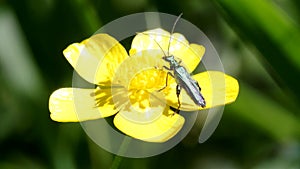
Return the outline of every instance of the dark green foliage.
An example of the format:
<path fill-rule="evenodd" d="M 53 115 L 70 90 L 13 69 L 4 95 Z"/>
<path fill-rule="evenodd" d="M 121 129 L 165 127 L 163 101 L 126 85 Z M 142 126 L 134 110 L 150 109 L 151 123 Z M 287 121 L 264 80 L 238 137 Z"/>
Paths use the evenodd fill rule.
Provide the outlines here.
<path fill-rule="evenodd" d="M 198 27 L 209 37 L 219 53 L 224 65 L 226 73 L 235 77 L 240 83 L 240 94 L 236 102 L 225 107 L 223 117 L 216 131 L 209 140 L 202 144 L 197 143 L 199 129 L 195 129 L 178 145 L 172 149 L 158 156 L 142 159 L 122 158 L 119 168 L 143 169 L 162 168 L 180 169 L 185 168 L 270 168 L 300 168 L 299 160 L 300 154 L 300 119 L 299 115 L 300 87 L 299 75 L 300 71 L 300 40 L 299 17 L 300 3 L 296 0 L 281 1 L 277 0 L 216 0 L 212 1 L 196 0 L 183 1 L 175 0 L 161 1 L 131 0 L 126 3 L 121 0 L 39 0 L 7 0 L 0 2 L 0 72 L 0 169 L 33 168 L 37 169 L 110 168 L 115 156 L 102 149 L 86 136 L 79 123 L 58 123 L 50 120 L 48 106 L 48 98 L 54 90 L 64 87 L 71 87 L 73 69 L 62 55 L 62 51 L 70 44 L 87 38 L 103 25 L 122 16 L 138 12 L 158 10 L 162 12 L 178 15 L 183 11 L 183 18 L 193 23 Z M 130 47 L 130 41 L 124 41 L 126 48 Z"/>

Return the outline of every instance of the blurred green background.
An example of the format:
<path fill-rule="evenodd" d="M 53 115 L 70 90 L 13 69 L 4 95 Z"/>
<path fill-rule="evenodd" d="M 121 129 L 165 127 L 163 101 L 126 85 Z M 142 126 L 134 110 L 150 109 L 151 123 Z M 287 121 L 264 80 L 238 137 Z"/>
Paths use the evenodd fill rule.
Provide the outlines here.
<path fill-rule="evenodd" d="M 110 168 L 115 156 L 101 149 L 86 136 L 79 123 L 58 123 L 50 120 L 48 106 L 48 99 L 51 93 L 58 88 L 71 86 L 73 69 L 62 55 L 62 50 L 68 45 L 74 42 L 78 42 L 92 35 L 102 25 L 122 16 L 138 12 L 151 11 L 157 11 L 177 15 L 183 12 L 183 18 L 191 22 L 201 29 L 213 43 L 221 58 L 226 72 L 239 80 L 240 84 L 240 94 L 236 102 L 226 106 L 221 122 L 215 132 L 209 140 L 201 144 L 197 143 L 198 135 L 195 128 L 182 142 L 172 149 L 160 155 L 148 158 L 140 159 L 123 158 L 118 168 L 143 169 L 166 168 L 177 169 L 181 168 L 194 169 L 295 169 L 300 168 L 300 116 L 299 112 L 300 88 L 300 31 L 299 27 L 300 17 L 300 0 L 188 0 L 184 1 L 176 0 L 126 0 L 17 0 L 0 0 L 0 99 L 0 169 L 79 169 L 84 168 L 103 169 Z"/>

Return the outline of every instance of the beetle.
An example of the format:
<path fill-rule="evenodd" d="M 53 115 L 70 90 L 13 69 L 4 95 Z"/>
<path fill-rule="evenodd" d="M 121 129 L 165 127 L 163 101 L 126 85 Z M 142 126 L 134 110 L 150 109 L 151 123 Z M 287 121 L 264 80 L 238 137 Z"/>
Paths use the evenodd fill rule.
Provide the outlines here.
<path fill-rule="evenodd" d="M 165 69 L 174 73 L 169 72 L 167 73 L 166 82 L 166 86 L 159 90 L 160 91 L 164 89 L 168 84 L 168 75 L 171 75 L 175 80 L 177 84 L 176 89 L 176 93 L 178 101 L 178 106 L 177 110 L 179 111 L 181 104 L 179 97 L 182 88 L 186 91 L 189 96 L 194 102 L 196 104 L 204 108 L 206 105 L 205 99 L 201 93 L 201 87 L 200 87 L 198 82 L 192 78 L 190 74 L 187 72 L 186 68 L 179 64 L 182 62 L 177 62 L 172 54 L 171 56 L 163 56 L 163 59 L 168 62 L 169 62 L 170 66 L 171 67 L 168 67 L 164 66 Z"/>
<path fill-rule="evenodd" d="M 182 88 L 186 91 L 189 96 L 194 102 L 195 104 L 204 108 L 206 105 L 205 99 L 201 93 L 201 88 L 199 84 L 196 80 L 193 79 L 184 66 L 181 65 L 181 60 L 177 61 L 174 56 L 169 54 L 170 44 L 172 39 L 172 35 L 174 31 L 176 25 L 179 19 L 182 15 L 182 12 L 177 18 L 174 24 L 171 32 L 169 41 L 168 46 L 168 53 L 166 54 L 161 47 L 158 42 L 155 41 L 159 46 L 165 55 L 161 58 L 164 60 L 169 63 L 170 67 L 164 66 L 162 67 L 169 71 L 167 74 L 166 79 L 166 84 L 163 88 L 158 91 L 160 91 L 166 88 L 168 84 L 168 75 L 172 76 L 175 80 L 177 84 L 176 89 L 176 93 L 178 101 L 178 106 L 177 111 L 178 113 L 180 106 L 181 108 L 181 103 L 179 98 L 181 91 Z"/>

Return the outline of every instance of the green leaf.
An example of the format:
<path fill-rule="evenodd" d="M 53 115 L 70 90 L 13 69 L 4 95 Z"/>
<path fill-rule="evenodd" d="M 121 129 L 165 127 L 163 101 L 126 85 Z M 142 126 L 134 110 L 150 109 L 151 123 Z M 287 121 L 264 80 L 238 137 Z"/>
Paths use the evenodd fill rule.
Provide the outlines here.
<path fill-rule="evenodd" d="M 290 140 L 295 138 L 299 138 L 300 134 L 300 120 L 289 111 L 265 95 L 243 83 L 240 83 L 240 92 L 236 102 L 233 104 L 227 107 L 229 111 L 235 113 L 236 117 L 240 117 L 242 119 L 264 131 L 270 136 L 278 140 Z"/>
<path fill-rule="evenodd" d="M 276 74 L 272 74 L 279 82 L 289 87 L 298 98 L 300 98 L 300 81 L 296 82 L 295 78 L 299 76 L 300 70 L 300 58 L 299 56 L 300 50 L 299 46 L 300 42 L 300 30 L 293 20 L 289 17 L 271 1 L 267 0 L 254 0 L 250 1 L 246 0 L 214 0 L 228 22 L 241 37 L 248 42 L 251 42 L 260 52 L 270 64 L 270 66 L 279 74 L 279 80 Z"/>

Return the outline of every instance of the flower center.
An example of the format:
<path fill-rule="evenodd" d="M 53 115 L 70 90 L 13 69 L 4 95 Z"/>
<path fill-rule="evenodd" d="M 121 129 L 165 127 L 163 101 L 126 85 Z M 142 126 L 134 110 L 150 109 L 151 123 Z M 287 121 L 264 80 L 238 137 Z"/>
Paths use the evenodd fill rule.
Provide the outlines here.
<path fill-rule="evenodd" d="M 117 88 L 113 88 L 112 90 L 113 99 L 115 103 L 124 103 L 121 105 L 115 105 L 122 109 L 123 112 L 129 112 L 126 115 L 128 119 L 139 121 L 136 119 L 138 119 L 141 121 L 150 121 L 161 115 L 166 106 L 165 96 L 164 93 L 170 89 L 167 87 L 162 91 L 158 91 L 164 87 L 165 87 L 166 83 L 167 72 L 159 68 L 165 66 L 166 62 L 162 59 L 161 50 L 149 51 L 143 51 L 132 55 L 122 62 L 115 73 L 112 83 L 113 86 L 122 86 L 125 88 L 120 88 L 120 92 Z M 168 82 L 172 77 L 169 76 Z M 145 118 L 145 120 L 141 120 L 139 119 Z"/>
<path fill-rule="evenodd" d="M 156 92 L 165 86 L 166 74 L 167 76 L 166 72 L 158 69 L 153 68 L 149 68 L 141 71 L 136 74 L 130 81 L 128 87 L 130 103 L 139 111 L 145 112 L 148 108 L 153 107 L 154 107 L 152 100 L 156 98 L 149 98 L 151 97 L 151 93 Z"/>

